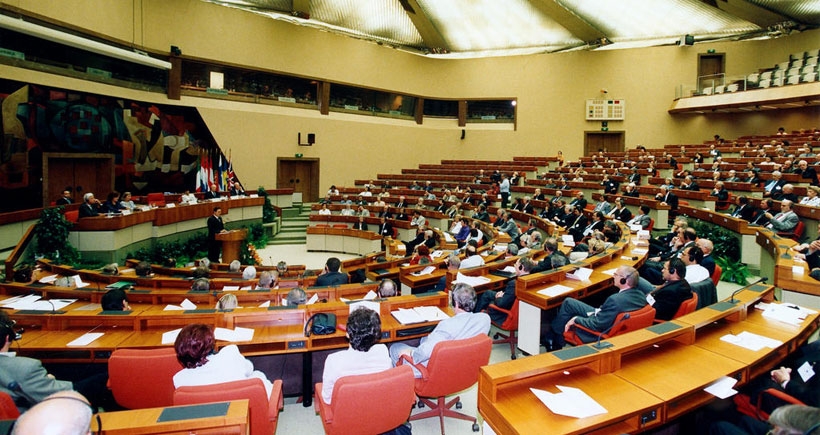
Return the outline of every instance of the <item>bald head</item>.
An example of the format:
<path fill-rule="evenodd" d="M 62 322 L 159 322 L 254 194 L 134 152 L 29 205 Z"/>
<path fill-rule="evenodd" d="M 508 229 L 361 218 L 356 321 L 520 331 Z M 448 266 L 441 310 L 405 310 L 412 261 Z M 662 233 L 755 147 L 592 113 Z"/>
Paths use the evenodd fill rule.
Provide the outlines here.
<path fill-rule="evenodd" d="M 69 390 L 52 394 L 20 416 L 15 425 L 12 434 L 41 435 L 83 435 L 90 434 L 90 423 L 92 416 L 91 406 L 85 397 L 75 391 Z"/>

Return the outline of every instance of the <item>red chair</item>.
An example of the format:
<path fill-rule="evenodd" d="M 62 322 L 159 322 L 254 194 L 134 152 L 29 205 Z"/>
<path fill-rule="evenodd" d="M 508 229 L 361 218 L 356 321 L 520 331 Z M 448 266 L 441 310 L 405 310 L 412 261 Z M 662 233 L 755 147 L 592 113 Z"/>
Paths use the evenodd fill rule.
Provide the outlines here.
<path fill-rule="evenodd" d="M 698 301 L 698 294 L 692 291 L 692 297 L 682 302 L 675 314 L 674 313 L 673 319 L 674 319 L 693 312 L 697 309 Z M 657 323 L 663 323 L 664 320 L 655 319 L 654 322 Z"/>
<path fill-rule="evenodd" d="M 316 383 L 314 405 L 321 418 L 326 434 L 342 434 L 361 433 L 374 434 L 387 432 L 406 422 L 415 399 L 414 385 L 415 381 L 412 369 L 407 366 L 400 366 L 375 374 L 347 376 L 340 378 L 334 386 L 330 404 L 326 404 L 322 397 L 322 383 Z M 374 406 L 373 398 L 378 398 L 379 406 Z"/>
<path fill-rule="evenodd" d="M 71 211 L 66 211 L 64 215 L 66 220 L 72 223 L 77 223 L 79 219 L 79 210 L 69 210 Z"/>
<path fill-rule="evenodd" d="M 730 193 L 726 201 L 716 201 L 716 207 L 715 207 L 717 211 L 723 211 L 728 210 L 733 203 L 732 198 L 733 200 L 733 197 L 731 193 Z"/>
<path fill-rule="evenodd" d="M 792 231 L 781 231 L 777 232 L 777 236 L 786 237 L 790 238 L 795 241 L 799 241 L 802 237 L 805 230 L 805 225 L 803 221 L 799 220 L 797 224 Z"/>
<path fill-rule="evenodd" d="M 479 335 L 468 339 L 443 341 L 436 344 L 427 365 L 413 363 L 411 359 L 405 355 L 400 358 L 399 364 L 407 363 L 412 365 L 421 372 L 422 377 L 415 380 L 415 391 L 420 399 L 418 404 L 419 408 L 428 406 L 432 409 L 411 416 L 409 421 L 438 416 L 440 420 L 441 432 L 444 435 L 444 416 L 473 421 L 472 431 L 477 432 L 479 428 L 475 417 L 464 414 L 451 409 L 454 405 L 457 410 L 461 408 L 460 396 L 445 402 L 445 397 L 468 388 L 477 382 L 480 367 L 488 364 L 493 342 L 485 335 Z M 427 398 L 438 398 L 435 403 Z"/>
<path fill-rule="evenodd" d="M 790 404 L 804 405 L 803 402 L 784 392 L 773 388 L 769 388 L 761 392 L 758 396 L 757 403 L 752 403 L 750 395 L 740 393 L 734 396 L 733 400 L 737 408 L 738 412 L 762 421 L 767 421 L 770 413 L 762 408 L 764 397 L 768 395 Z"/>
<path fill-rule="evenodd" d="M 647 230 L 651 232 L 653 230 L 655 222 L 653 218 L 650 218 L 650 222 L 646 229 Z"/>
<path fill-rule="evenodd" d="M 569 330 L 564 332 L 564 338 L 566 342 L 575 345 L 581 345 L 586 343 L 577 334 L 577 330 L 582 330 L 593 336 L 597 336 L 601 339 L 607 339 L 621 334 L 651 326 L 654 322 L 656 310 L 651 305 L 647 305 L 642 308 L 631 312 L 619 313 L 616 317 L 611 330 L 607 333 L 603 333 L 589 329 L 575 323 Z"/>
<path fill-rule="evenodd" d="M 19 418 L 20 413 L 13 400 L 9 394 L 0 391 L 0 420 L 13 420 Z"/>
<path fill-rule="evenodd" d="M 173 392 L 173 405 L 189 405 L 245 399 L 249 399 L 249 422 L 251 435 L 275 434 L 279 412 L 284 406 L 281 380 L 274 381 L 272 391 L 269 398 L 262 382 L 259 378 L 251 378 L 238 381 L 199 386 L 180 387 Z"/>
<path fill-rule="evenodd" d="M 347 229 L 349 228 L 347 224 L 334 224 L 333 223 L 332 228 L 341 229 Z"/>
<path fill-rule="evenodd" d="M 502 324 L 498 324 L 495 322 L 491 322 L 498 328 L 508 332 L 505 334 L 500 332 L 495 334 L 494 337 L 493 344 L 497 344 L 508 343 L 510 347 L 511 357 L 513 360 L 517 358 L 516 350 L 517 342 L 517 336 L 519 313 L 519 301 L 517 298 L 509 311 L 493 304 L 489 306 L 495 311 L 498 311 L 506 314 L 506 319 Z"/>
<path fill-rule="evenodd" d="M 714 271 L 711 276 L 711 280 L 712 280 L 715 286 L 717 286 L 722 276 L 722 268 L 718 265 L 716 263 Z"/>
<path fill-rule="evenodd" d="M 126 408 L 133 409 L 172 406 L 173 402 L 174 387 L 173 382 L 173 376 L 182 369 L 173 346 L 159 349 L 117 349 L 111 355 L 108 361 L 109 380 L 108 385 L 117 403 Z"/>
<path fill-rule="evenodd" d="M 165 207 L 166 203 L 165 201 L 165 197 L 163 193 L 149 193 L 146 198 L 146 201 L 149 206 Z"/>

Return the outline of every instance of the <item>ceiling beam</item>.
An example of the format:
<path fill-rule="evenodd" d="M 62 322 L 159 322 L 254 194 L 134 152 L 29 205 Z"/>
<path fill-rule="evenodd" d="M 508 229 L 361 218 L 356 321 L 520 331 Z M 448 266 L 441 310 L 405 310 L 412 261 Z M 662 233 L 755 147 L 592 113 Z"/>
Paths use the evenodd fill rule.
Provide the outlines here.
<path fill-rule="evenodd" d="M 530 0 L 531 5 L 548 17 L 555 21 L 566 29 L 575 36 L 583 41 L 587 42 L 600 39 L 606 37 L 604 33 L 571 11 L 562 6 L 555 0 Z"/>
<path fill-rule="evenodd" d="M 419 33 L 427 48 L 442 48 L 449 51 L 450 49 L 443 37 L 418 3 L 418 0 L 400 0 L 407 15 Z"/>
<path fill-rule="evenodd" d="M 781 15 L 764 8 L 758 6 L 744 0 L 718 0 L 712 5 L 729 14 L 750 22 L 764 29 L 770 26 L 790 19 L 789 17 Z"/>

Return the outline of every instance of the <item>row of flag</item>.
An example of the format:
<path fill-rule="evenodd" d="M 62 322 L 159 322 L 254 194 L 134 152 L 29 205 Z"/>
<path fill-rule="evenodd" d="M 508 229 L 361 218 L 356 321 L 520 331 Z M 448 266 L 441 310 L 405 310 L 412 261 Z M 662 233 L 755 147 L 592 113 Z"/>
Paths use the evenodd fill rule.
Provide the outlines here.
<path fill-rule="evenodd" d="M 199 162 L 200 166 L 198 172 L 196 192 L 208 192 L 210 184 L 216 184 L 219 191 L 230 191 L 234 186 L 236 179 L 233 169 L 230 156 L 227 159 L 221 151 L 210 152 L 206 150 L 200 155 Z"/>

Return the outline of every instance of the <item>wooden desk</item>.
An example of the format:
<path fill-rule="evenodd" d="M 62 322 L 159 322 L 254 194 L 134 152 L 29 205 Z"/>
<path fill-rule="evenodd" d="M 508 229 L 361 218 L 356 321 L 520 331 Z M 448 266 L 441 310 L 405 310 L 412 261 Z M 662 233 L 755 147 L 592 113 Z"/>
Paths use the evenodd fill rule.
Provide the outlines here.
<path fill-rule="evenodd" d="M 247 435 L 249 430 L 249 415 L 248 400 L 238 400 L 230 402 L 226 415 L 220 416 L 158 422 L 159 417 L 165 409 L 181 408 L 180 407 L 152 408 L 102 413 L 98 415 L 101 424 L 99 427 L 96 419 L 92 419 L 92 432 L 110 435 L 130 435 L 153 434 L 181 435 L 200 434 L 228 434 Z"/>

